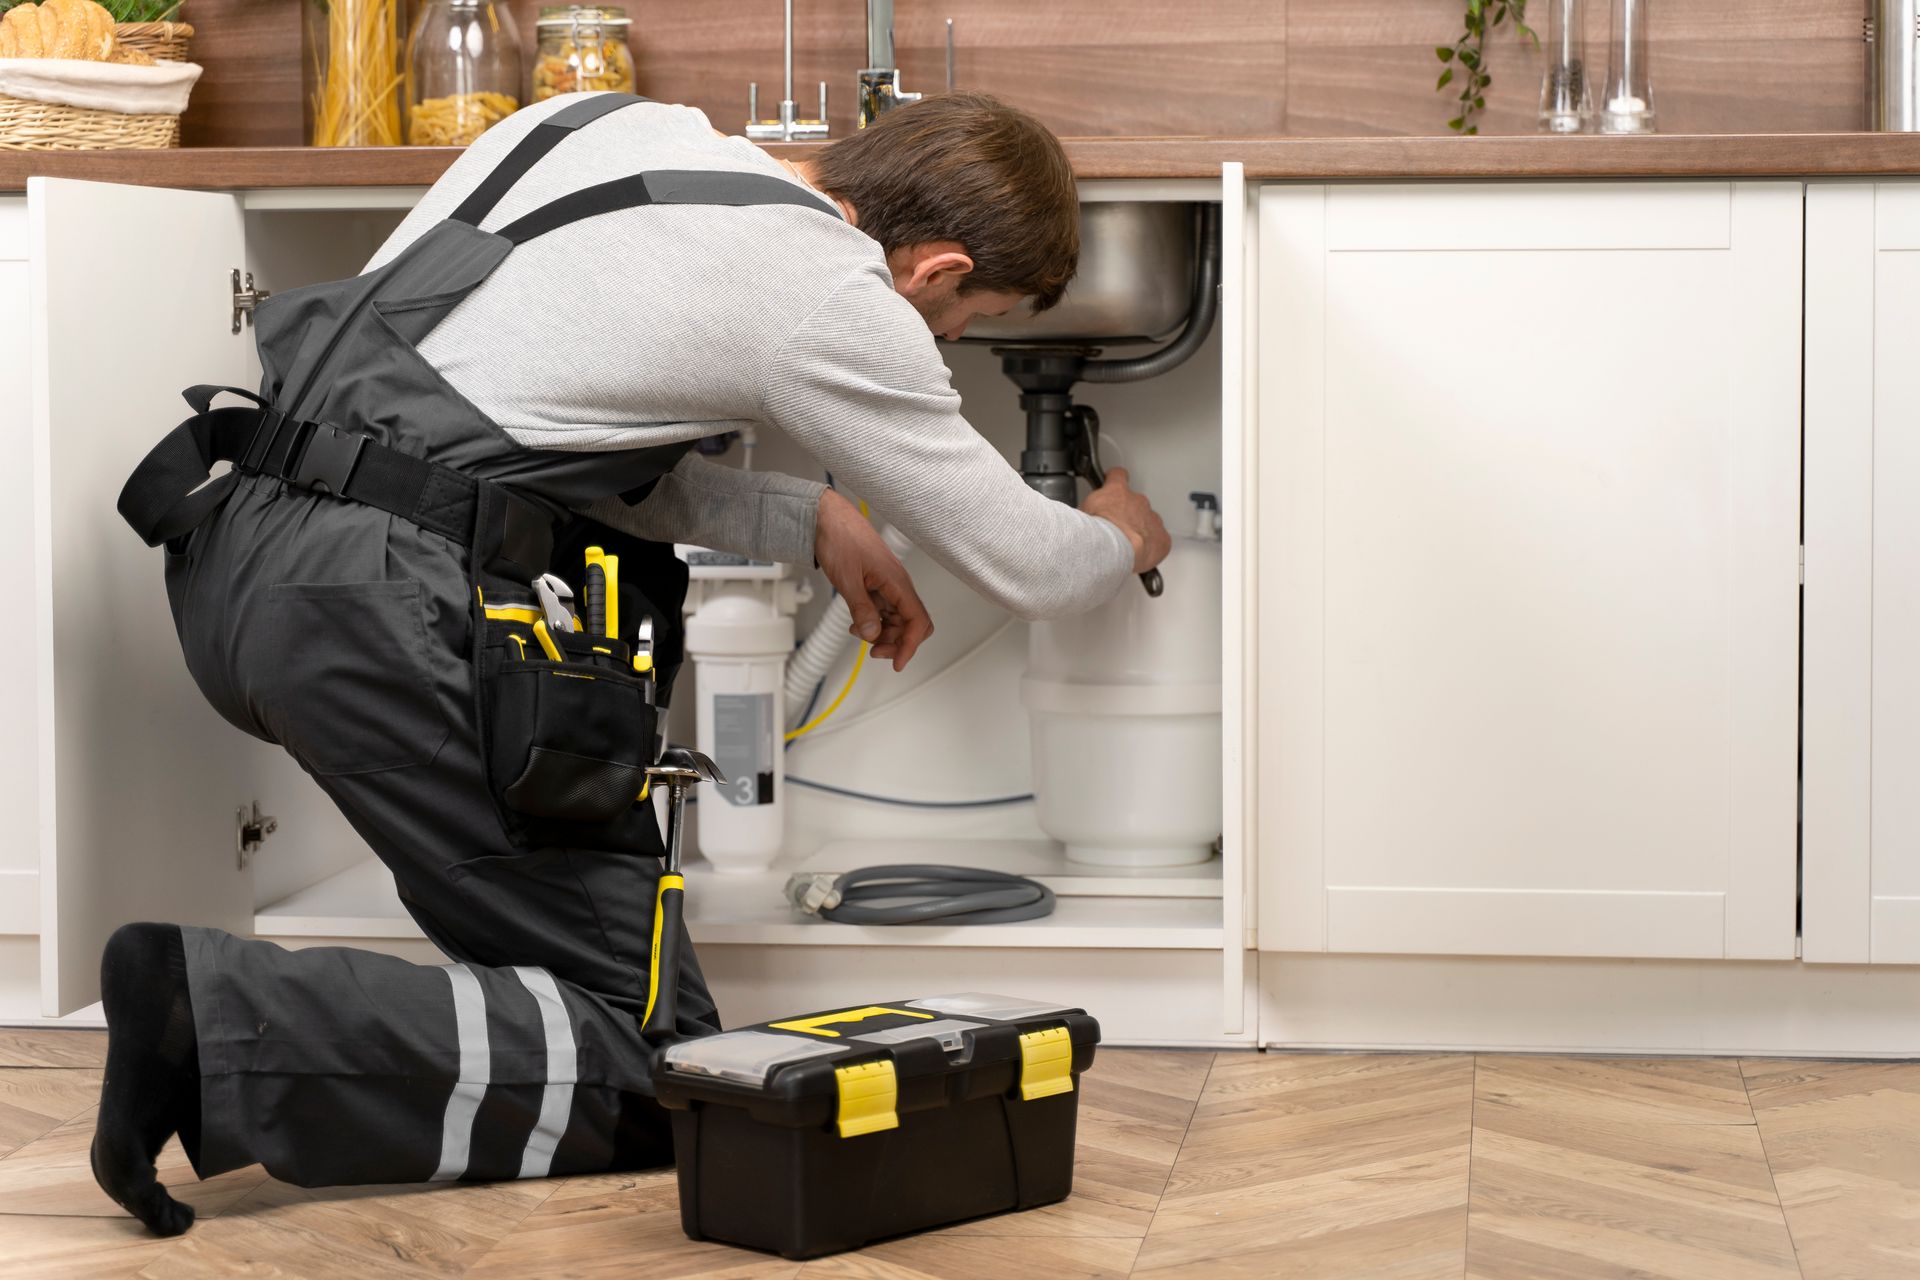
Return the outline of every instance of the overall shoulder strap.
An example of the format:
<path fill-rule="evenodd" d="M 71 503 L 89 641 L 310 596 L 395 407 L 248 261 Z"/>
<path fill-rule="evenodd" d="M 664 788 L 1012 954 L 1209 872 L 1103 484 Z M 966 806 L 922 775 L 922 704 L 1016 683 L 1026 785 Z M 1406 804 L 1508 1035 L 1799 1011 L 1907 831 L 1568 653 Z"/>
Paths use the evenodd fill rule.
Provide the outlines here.
<path fill-rule="evenodd" d="M 451 220 L 478 227 L 499 201 L 537 162 L 578 129 L 614 111 L 650 100 L 634 94 L 602 93 L 582 98 L 553 113 L 529 131 L 450 215 Z"/>
<path fill-rule="evenodd" d="M 731 171 L 661 170 L 627 176 L 569 193 L 508 224 L 497 233 L 516 246 L 584 218 L 652 204 L 682 204 L 723 206 L 794 205 L 841 217 L 836 206 L 793 182 L 770 175 Z M 556 112 L 529 131 L 450 215 L 450 220 L 477 227 L 532 167 L 575 131 L 619 109 L 650 100 L 633 94 L 604 93 L 585 97 Z"/>
<path fill-rule="evenodd" d="M 621 210 L 657 204 L 728 206 L 789 205 L 808 208 L 839 219 L 839 211 L 829 202 L 793 182 L 775 176 L 731 171 L 663 170 L 626 176 L 569 193 L 527 214 L 500 229 L 499 235 L 517 245 L 582 219 Z"/>

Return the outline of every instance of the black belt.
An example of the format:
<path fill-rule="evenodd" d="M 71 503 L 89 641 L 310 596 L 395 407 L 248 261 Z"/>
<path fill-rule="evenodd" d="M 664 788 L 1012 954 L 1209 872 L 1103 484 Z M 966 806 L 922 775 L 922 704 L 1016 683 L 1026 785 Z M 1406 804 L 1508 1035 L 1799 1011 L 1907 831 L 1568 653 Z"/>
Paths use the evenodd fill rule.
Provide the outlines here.
<path fill-rule="evenodd" d="M 294 487 L 372 506 L 468 546 L 475 545 L 476 524 L 484 496 L 503 522 L 497 542 L 503 559 L 543 572 L 552 546 L 552 514 L 495 484 L 391 448 L 374 439 L 325 424 L 289 418 L 256 395 L 242 389 L 200 385 L 182 393 L 197 413 L 168 434 L 137 467 L 120 494 L 118 511 L 150 547 L 175 541 L 199 526 L 224 502 L 241 475 L 267 475 Z M 252 400 L 251 406 L 211 408 L 213 398 L 224 391 Z M 233 472 L 209 482 L 215 462 L 231 461 Z"/>

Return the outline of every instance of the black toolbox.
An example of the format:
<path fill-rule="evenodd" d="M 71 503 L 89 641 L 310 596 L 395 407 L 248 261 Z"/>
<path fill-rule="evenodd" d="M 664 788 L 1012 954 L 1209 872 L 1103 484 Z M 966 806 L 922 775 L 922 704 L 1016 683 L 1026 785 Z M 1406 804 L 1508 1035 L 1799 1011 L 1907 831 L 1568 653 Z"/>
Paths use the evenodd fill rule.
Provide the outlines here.
<path fill-rule="evenodd" d="M 672 1118 L 683 1228 L 689 1237 L 810 1258 L 953 1222 L 1056 1202 L 1071 1192 L 1079 1075 L 1091 1065 L 1099 1033 L 1096 1020 L 1077 1008 L 994 995 L 962 994 L 897 1001 L 784 1019 L 668 1046 L 655 1057 L 655 1089 Z"/>

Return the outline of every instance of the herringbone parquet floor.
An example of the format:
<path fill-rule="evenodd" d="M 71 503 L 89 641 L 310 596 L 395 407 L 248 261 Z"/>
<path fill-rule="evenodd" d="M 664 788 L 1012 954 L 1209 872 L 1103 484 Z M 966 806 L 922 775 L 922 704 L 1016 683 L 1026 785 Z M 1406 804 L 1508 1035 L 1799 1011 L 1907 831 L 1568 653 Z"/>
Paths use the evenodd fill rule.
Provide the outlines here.
<path fill-rule="evenodd" d="M 1920 1276 L 1920 1064 L 1105 1051 L 1083 1083 L 1076 1193 L 1066 1203 L 803 1264 L 686 1241 L 680 1231 L 670 1172 L 469 1186 L 300 1190 L 247 1170 L 195 1185 L 175 1147 L 165 1174 L 201 1211 L 195 1230 L 175 1241 L 152 1240 L 95 1191 L 85 1165 L 104 1041 L 96 1032 L 0 1032 L 0 1275 L 12 1278 L 256 1276 L 276 1280 L 613 1277 L 764 1277 L 788 1280 L 999 1280 L 1003 1277 L 1201 1277 L 1558 1280 L 1593 1277 L 1852 1280 Z"/>

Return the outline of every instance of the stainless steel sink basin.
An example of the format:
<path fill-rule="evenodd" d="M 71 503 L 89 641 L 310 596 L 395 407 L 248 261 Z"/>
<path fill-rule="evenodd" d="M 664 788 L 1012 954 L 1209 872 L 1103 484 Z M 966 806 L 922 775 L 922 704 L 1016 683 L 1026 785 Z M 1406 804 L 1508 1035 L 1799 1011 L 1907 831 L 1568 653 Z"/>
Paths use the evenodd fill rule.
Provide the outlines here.
<path fill-rule="evenodd" d="M 1190 204 L 1121 202 L 1082 204 L 1082 244 L 1079 270 L 1063 299 L 1055 308 L 1035 316 L 1023 305 L 1004 317 L 973 321 L 964 341 L 1013 342 L 1026 341 L 1107 343 L 1164 339 L 1178 329 L 1186 316 L 1196 258 L 1194 209 Z"/>

